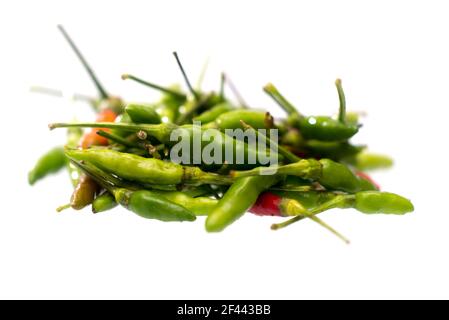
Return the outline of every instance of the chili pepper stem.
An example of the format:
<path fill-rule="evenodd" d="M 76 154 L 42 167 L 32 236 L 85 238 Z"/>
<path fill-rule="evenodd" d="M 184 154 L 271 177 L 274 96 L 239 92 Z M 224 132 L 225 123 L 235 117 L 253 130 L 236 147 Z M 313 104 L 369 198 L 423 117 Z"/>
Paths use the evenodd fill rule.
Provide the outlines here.
<path fill-rule="evenodd" d="M 220 83 L 219 96 L 223 101 L 224 97 L 224 85 L 226 80 L 225 76 L 226 75 L 222 72 L 220 76 Z"/>
<path fill-rule="evenodd" d="M 57 208 L 56 209 L 57 212 L 59 213 L 65 210 L 70 208 L 71 206 L 70 202 L 69 204 L 62 205 Z"/>
<path fill-rule="evenodd" d="M 207 58 L 204 63 L 201 69 L 201 71 L 198 78 L 196 85 L 197 90 L 200 91 L 208 68 L 209 67 L 210 57 L 207 57 Z"/>
<path fill-rule="evenodd" d="M 342 87 L 342 83 L 341 79 L 337 79 L 335 82 L 335 83 L 338 93 L 340 105 L 339 110 L 339 114 L 338 118 L 341 123 L 345 124 L 346 122 L 346 101 L 344 91 Z"/>
<path fill-rule="evenodd" d="M 173 54 L 175 58 L 181 72 L 190 92 L 191 92 L 195 99 L 198 100 L 200 99 L 200 96 L 198 92 L 194 90 L 181 63 L 177 53 L 176 50 Z"/>
<path fill-rule="evenodd" d="M 223 83 L 226 83 L 236 98 L 241 107 L 245 109 L 248 108 L 248 105 L 243 97 L 237 88 L 234 83 L 229 77 L 226 73 L 222 73 L 222 79 Z"/>
<path fill-rule="evenodd" d="M 340 195 L 309 211 L 309 216 L 315 216 L 320 213 L 324 212 L 324 211 L 340 207 L 344 207 L 353 201 L 354 201 L 355 197 L 354 195 Z M 302 215 L 298 215 L 288 220 L 277 224 L 273 224 L 271 227 L 272 230 L 277 230 L 288 226 L 296 222 L 303 220 L 307 216 Z"/>
<path fill-rule="evenodd" d="M 296 108 L 284 97 L 272 83 L 269 83 L 263 87 L 263 90 L 288 114 L 290 115 L 293 114 L 299 114 Z"/>
<path fill-rule="evenodd" d="M 96 134 L 102 137 L 106 138 L 115 142 L 123 145 L 127 147 L 134 148 L 140 148 L 140 146 L 125 139 L 124 138 L 114 134 L 107 132 L 103 130 L 100 130 L 96 132 Z"/>
<path fill-rule="evenodd" d="M 300 161 L 286 165 L 276 165 L 268 167 L 258 167 L 250 170 L 244 171 L 231 171 L 231 177 L 236 178 L 247 177 L 251 176 L 276 174 L 277 175 L 292 175 L 307 179 L 316 179 L 320 177 L 322 173 L 322 165 L 317 161 L 313 159 L 301 159 Z"/>
<path fill-rule="evenodd" d="M 121 76 L 122 80 L 126 80 L 129 79 L 141 84 L 152 88 L 163 92 L 178 98 L 182 99 L 186 99 L 185 95 L 181 93 L 168 88 L 164 87 L 158 85 L 141 79 L 135 76 L 128 74 L 124 74 Z"/>
<path fill-rule="evenodd" d="M 57 25 L 58 28 L 79 59 L 97 88 L 102 98 L 105 99 L 109 98 L 109 95 L 100 82 L 94 72 L 90 66 L 87 62 L 83 55 L 75 44 L 62 25 Z"/>
<path fill-rule="evenodd" d="M 350 240 L 343 235 L 328 224 L 319 218 L 313 215 L 307 215 L 307 217 L 329 231 L 340 239 L 347 244 L 350 244 Z"/>
<path fill-rule="evenodd" d="M 53 123 L 48 125 L 50 130 L 57 128 L 79 127 L 96 128 L 120 129 L 129 131 L 134 132 L 144 131 L 148 133 L 158 139 L 159 141 L 164 142 L 168 141 L 170 137 L 170 133 L 175 129 L 179 127 L 177 125 L 171 124 L 146 125 L 142 124 L 138 125 L 134 124 L 119 123 L 107 122 L 81 122 L 77 123 Z"/>

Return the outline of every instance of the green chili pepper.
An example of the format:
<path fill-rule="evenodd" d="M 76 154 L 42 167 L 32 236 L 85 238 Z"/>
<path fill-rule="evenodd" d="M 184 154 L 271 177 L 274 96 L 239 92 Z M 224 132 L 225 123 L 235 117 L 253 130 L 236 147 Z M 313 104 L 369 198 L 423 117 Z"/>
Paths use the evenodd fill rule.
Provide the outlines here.
<path fill-rule="evenodd" d="M 312 156 L 312 157 L 327 158 L 331 159 L 335 161 L 340 161 L 342 160 L 351 162 L 353 158 L 366 148 L 365 146 L 361 145 L 353 145 L 347 142 L 329 142 L 314 140 L 308 140 L 303 147 L 306 154 Z"/>
<path fill-rule="evenodd" d="M 356 168 L 363 171 L 387 168 L 391 167 L 393 164 L 393 159 L 385 155 L 364 152 L 356 155 L 353 163 Z"/>
<path fill-rule="evenodd" d="M 118 205 L 114 197 L 111 193 L 107 192 L 104 192 L 104 193 L 98 196 L 92 203 L 92 209 L 93 213 L 97 213 L 104 212 L 110 210 L 114 208 Z"/>
<path fill-rule="evenodd" d="M 66 165 L 67 159 L 64 153 L 64 149 L 61 147 L 57 147 L 52 149 L 39 158 L 34 167 L 28 174 L 28 181 L 30 185 L 34 185 L 38 181 L 51 174 L 55 173 L 59 171 Z"/>
<path fill-rule="evenodd" d="M 140 123 L 153 124 L 157 124 L 161 123 L 161 119 L 159 115 L 156 111 L 154 107 L 149 105 L 133 104 L 128 104 L 125 109 L 125 111 L 130 117 L 133 122 L 138 124 Z"/>
<path fill-rule="evenodd" d="M 206 197 L 192 197 L 182 192 L 172 191 L 165 191 L 153 190 L 152 192 L 161 196 L 167 199 L 172 202 L 182 206 L 187 209 L 191 212 L 196 215 L 207 215 L 214 210 L 218 202 L 217 200 Z"/>
<path fill-rule="evenodd" d="M 390 214 L 400 215 L 405 214 L 414 210 L 413 204 L 407 199 L 396 194 L 386 192 L 367 191 L 361 192 L 355 194 L 354 208 L 361 212 L 368 214 L 373 214 L 377 213 Z"/>
<path fill-rule="evenodd" d="M 162 101 L 154 105 L 157 112 L 160 116 L 162 123 L 174 123 L 175 121 L 179 116 L 179 106 L 181 105 L 176 105 L 174 104 L 175 103 Z"/>
<path fill-rule="evenodd" d="M 309 211 L 309 215 L 315 215 L 330 209 L 338 208 L 342 209 L 353 208 L 365 214 L 389 214 L 402 215 L 413 211 L 415 206 L 407 199 L 399 195 L 387 192 L 373 191 L 363 191 L 355 194 L 335 194 L 331 195 L 329 200 L 316 206 Z M 272 225 L 272 229 L 280 229 L 307 217 L 303 215 L 299 215 L 282 223 Z"/>
<path fill-rule="evenodd" d="M 262 192 L 278 182 L 279 178 L 272 175 L 270 176 L 247 177 L 239 179 L 230 187 L 213 211 L 209 215 L 206 221 L 206 230 L 209 232 L 217 232 L 221 231 L 238 219 L 256 203 L 258 197 Z"/>
<path fill-rule="evenodd" d="M 207 128 L 216 128 L 221 130 L 230 129 L 237 129 L 241 128 L 241 121 L 243 121 L 249 125 L 253 128 L 258 129 L 262 129 L 266 128 L 266 112 L 253 110 L 243 109 L 231 111 L 222 114 L 213 122 L 205 126 Z"/>
<path fill-rule="evenodd" d="M 141 79 L 132 75 L 126 74 L 122 75 L 122 80 L 130 79 L 148 87 L 161 91 L 163 95 L 160 101 L 153 106 L 160 116 L 163 123 L 167 123 L 168 122 L 173 123 L 178 118 L 179 114 L 179 107 L 184 104 L 187 100 L 187 96 L 179 90 L 179 86 L 175 85 L 167 88 L 158 85 Z"/>
<path fill-rule="evenodd" d="M 131 119 L 131 118 L 128 113 L 125 112 L 123 113 L 117 117 L 116 122 L 117 123 L 128 124 L 132 124 L 133 122 Z M 122 130 L 118 128 L 115 128 L 111 130 L 111 133 L 118 136 L 123 137 L 130 135 L 130 132 L 125 130 Z"/>
<path fill-rule="evenodd" d="M 133 191 L 125 189 L 115 189 L 113 192 L 118 203 L 131 211 L 144 218 L 151 219 L 155 219 L 168 222 L 171 221 L 195 221 L 196 217 L 194 214 L 185 208 L 172 202 L 157 194 L 147 190 Z"/>
<path fill-rule="evenodd" d="M 329 189 L 346 191 L 352 193 L 365 190 L 369 187 L 369 190 L 376 190 L 375 186 L 365 180 L 363 181 L 358 177 L 346 166 L 328 159 L 314 160 L 316 159 L 304 159 L 294 163 L 282 166 L 261 167 L 246 171 L 233 171 L 231 175 L 234 178 L 244 177 L 260 175 L 291 175 L 300 177 L 300 178 L 313 180 L 318 182 L 325 187 Z"/>
<path fill-rule="evenodd" d="M 360 191 L 363 186 L 365 186 L 365 183 L 361 183 L 361 179 L 358 178 L 349 168 L 342 164 L 333 161 L 328 159 L 323 159 L 319 161 L 322 166 L 321 173 L 321 177 L 319 177 L 318 182 L 327 188 L 341 190 L 349 192 L 355 192 Z"/>
<path fill-rule="evenodd" d="M 105 171 L 127 180 L 135 181 L 147 184 L 172 186 L 180 184 L 200 185 L 201 184 L 229 184 L 233 181 L 228 177 L 206 172 L 196 167 L 186 167 L 173 163 L 151 158 L 145 158 L 131 154 L 118 152 L 113 150 L 106 149 L 66 150 L 66 154 L 70 159 L 78 161 L 87 161 Z"/>
<path fill-rule="evenodd" d="M 312 116 L 306 117 L 300 114 L 292 104 L 281 95 L 274 85 L 269 84 L 264 87 L 265 92 L 267 93 L 289 114 L 290 120 L 293 124 L 297 125 L 303 137 L 307 139 L 312 139 L 324 141 L 343 141 L 348 139 L 355 135 L 359 131 L 359 126 L 346 122 L 346 105 L 344 93 L 341 84 L 341 80 L 337 79 L 336 81 L 336 85 L 340 101 L 340 108 L 338 120 L 332 118 L 327 116 Z"/>
<path fill-rule="evenodd" d="M 288 130 L 281 136 L 281 144 L 286 145 L 297 149 L 303 146 L 305 142 L 304 138 L 303 138 L 298 129 L 294 128 L 292 128 Z"/>
<path fill-rule="evenodd" d="M 209 110 L 208 110 L 204 112 L 200 115 L 196 117 L 193 118 L 194 121 L 201 122 L 202 124 L 206 124 L 214 121 L 221 115 L 229 111 L 231 111 L 235 108 L 228 102 L 223 102 L 221 103 L 216 105 Z"/>
<path fill-rule="evenodd" d="M 324 116 L 309 116 L 311 117 L 301 118 L 298 124 L 302 135 L 307 139 L 315 139 L 323 141 L 335 141 L 346 140 L 350 138 L 355 135 L 358 131 L 358 126 L 351 125 L 347 125 L 330 117 Z"/>

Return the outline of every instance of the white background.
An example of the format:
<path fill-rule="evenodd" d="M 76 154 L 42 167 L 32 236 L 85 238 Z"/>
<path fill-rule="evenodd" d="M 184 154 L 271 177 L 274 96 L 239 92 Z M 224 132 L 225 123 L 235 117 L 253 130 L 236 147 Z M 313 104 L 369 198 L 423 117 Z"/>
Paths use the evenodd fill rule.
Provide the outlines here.
<path fill-rule="evenodd" d="M 1 129 L 0 292 L 0 298 L 250 298 L 449 298 L 449 280 L 447 187 L 449 92 L 449 11 L 444 1 L 217 1 L 127 1 L 2 1 L 0 5 L 0 57 Z M 170 52 L 177 49 L 191 78 L 196 78 L 205 59 L 212 58 L 204 87 L 216 89 L 220 70 L 227 71 L 251 105 L 271 109 L 276 116 L 283 115 L 260 88 L 271 80 L 306 114 L 334 113 L 339 104 L 333 83 L 336 77 L 342 77 L 349 110 L 365 110 L 368 114 L 357 141 L 370 144 L 370 150 L 392 154 L 397 162 L 394 169 L 373 175 L 385 189 L 412 198 L 417 210 L 408 216 L 366 216 L 350 210 L 334 210 L 321 216 L 351 239 L 349 247 L 311 222 L 305 221 L 282 231 L 272 232 L 268 228 L 275 219 L 247 216 L 221 234 L 206 234 L 202 219 L 192 224 L 168 224 L 144 220 L 122 209 L 94 216 L 89 211 L 55 214 L 54 208 L 69 201 L 70 187 L 66 174 L 53 177 L 31 188 L 26 183 L 26 173 L 43 151 L 64 141 L 65 131 L 49 132 L 46 126 L 49 122 L 74 119 L 93 119 L 88 106 L 66 100 L 29 94 L 28 86 L 38 84 L 91 94 L 96 93 L 86 74 L 55 27 L 58 22 L 64 24 L 110 91 L 133 101 L 149 101 L 158 97 L 157 93 L 133 83 L 121 81 L 120 75 L 126 71 L 165 85 L 182 79 Z"/>

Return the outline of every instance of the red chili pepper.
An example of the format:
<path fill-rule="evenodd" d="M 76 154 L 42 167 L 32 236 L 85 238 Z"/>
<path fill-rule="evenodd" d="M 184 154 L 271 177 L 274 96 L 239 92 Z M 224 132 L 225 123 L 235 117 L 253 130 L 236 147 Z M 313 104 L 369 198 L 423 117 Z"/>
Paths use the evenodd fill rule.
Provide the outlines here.
<path fill-rule="evenodd" d="M 255 204 L 250 210 L 251 213 L 261 216 L 282 216 L 281 207 L 282 197 L 269 192 L 264 192 L 266 193 L 261 194 Z"/>
<path fill-rule="evenodd" d="M 279 216 L 284 217 L 300 215 L 306 213 L 307 211 L 299 202 L 294 199 L 287 198 L 274 194 L 270 192 L 263 192 L 259 197 L 256 203 L 249 211 L 254 214 L 260 216 Z"/>
<path fill-rule="evenodd" d="M 98 135 L 97 132 L 101 130 L 110 131 L 109 129 L 96 128 L 91 131 L 83 136 L 80 144 L 83 149 L 87 149 L 94 145 L 105 146 L 109 143 L 108 139 Z M 96 122 L 114 122 L 117 117 L 116 113 L 110 109 L 104 109 L 97 115 Z"/>
<path fill-rule="evenodd" d="M 359 177 L 368 181 L 374 185 L 379 191 L 380 189 L 380 185 L 376 182 L 367 174 L 361 171 L 356 171 L 355 174 Z"/>

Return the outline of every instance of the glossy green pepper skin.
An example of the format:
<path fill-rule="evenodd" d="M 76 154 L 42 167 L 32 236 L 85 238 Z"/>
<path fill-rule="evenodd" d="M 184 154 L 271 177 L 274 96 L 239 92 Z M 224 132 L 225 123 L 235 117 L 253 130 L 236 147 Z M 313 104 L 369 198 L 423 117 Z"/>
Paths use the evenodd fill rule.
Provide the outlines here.
<path fill-rule="evenodd" d="M 393 164 L 393 159 L 385 155 L 363 152 L 358 154 L 355 158 L 353 162 L 354 166 L 358 169 L 364 171 L 372 170 L 390 168 Z"/>
<path fill-rule="evenodd" d="M 206 221 L 206 230 L 209 232 L 219 232 L 223 230 L 228 226 L 238 219 L 256 203 L 257 199 L 261 193 L 279 181 L 279 177 L 272 175 L 267 176 L 259 176 L 240 178 L 231 186 L 219 202 L 216 207 L 209 215 Z"/>
<path fill-rule="evenodd" d="M 352 193 L 368 190 L 376 190 L 376 187 L 366 180 L 363 180 L 355 175 L 348 167 L 340 163 L 327 159 L 316 160 L 314 159 L 303 159 L 298 162 L 282 166 L 260 167 L 246 171 L 234 171 L 230 174 L 233 178 L 237 178 L 262 175 L 275 175 L 280 176 L 285 175 L 289 176 L 290 175 L 319 182 L 323 186 L 331 190 L 339 190 Z"/>
<path fill-rule="evenodd" d="M 366 147 L 362 145 L 353 145 L 347 142 L 329 142 L 314 140 L 307 140 L 304 146 L 304 151 L 308 156 L 322 158 L 328 158 L 335 161 L 343 161 L 353 162 L 354 157 L 356 157 Z"/>
<path fill-rule="evenodd" d="M 111 193 L 107 192 L 106 192 L 96 197 L 92 204 L 92 212 L 95 213 L 105 212 L 114 208 L 118 205 L 114 197 Z"/>
<path fill-rule="evenodd" d="M 206 132 L 215 138 L 208 137 L 201 133 L 201 151 L 203 152 L 206 147 L 216 149 L 222 149 L 222 157 L 218 165 L 221 166 L 227 159 L 225 158 L 226 150 L 233 150 L 233 157 L 232 161 L 227 161 L 229 168 L 236 168 L 243 169 L 256 167 L 262 163 L 261 160 L 266 158 L 267 154 L 258 149 L 257 147 L 240 140 L 232 139 L 224 133 L 216 129 L 204 129 L 204 125 L 203 128 L 202 133 Z M 195 129 L 199 128 L 191 125 L 186 125 L 179 128 L 180 129 L 179 134 L 191 140 L 190 145 L 193 146 L 193 139 L 195 135 Z M 256 159 L 254 164 L 246 162 L 244 163 L 238 163 L 236 155 L 244 155 L 246 159 Z M 282 161 L 282 155 L 278 155 L 278 161 Z M 191 157 L 193 157 L 193 150 L 190 150 Z M 174 143 L 172 140 L 170 144 Z"/>
<path fill-rule="evenodd" d="M 149 105 L 133 104 L 128 104 L 125 109 L 125 111 L 129 116 L 132 122 L 138 124 L 142 123 L 149 124 L 161 124 L 161 119 L 159 115 L 156 111 L 154 107 Z"/>
<path fill-rule="evenodd" d="M 161 100 L 154 106 L 161 118 L 162 122 L 167 123 L 174 123 L 179 116 L 179 110 L 180 106 L 184 105 L 187 101 L 186 96 L 177 96 L 169 94 L 163 94 Z M 176 91 L 179 91 L 179 85 L 174 85 L 169 88 Z"/>
<path fill-rule="evenodd" d="M 402 215 L 413 211 L 414 207 L 412 203 L 407 199 L 403 197 L 396 194 L 386 192 L 366 191 L 364 192 L 360 192 L 355 194 L 354 208 L 363 213 L 370 214 L 375 214 L 380 213 L 387 214 Z"/>
<path fill-rule="evenodd" d="M 213 211 L 216 206 L 218 202 L 217 200 L 206 197 L 192 197 L 182 192 L 172 191 L 163 191 L 153 190 L 152 192 L 161 196 L 172 202 L 182 206 L 190 211 L 197 216 L 202 216 L 209 215 L 209 213 Z"/>
<path fill-rule="evenodd" d="M 319 161 L 322 166 L 322 171 L 321 176 L 318 180 L 320 184 L 327 188 L 332 189 L 341 190 L 352 193 L 360 191 L 361 187 L 360 179 L 346 166 L 328 159 L 323 159 Z"/>
<path fill-rule="evenodd" d="M 299 129 L 303 137 L 307 139 L 313 139 L 323 141 L 342 141 L 347 140 L 355 135 L 359 130 L 359 126 L 352 124 L 346 124 L 339 121 L 330 117 L 324 116 L 310 116 L 300 118 L 298 122 Z"/>
<path fill-rule="evenodd" d="M 223 103 L 218 104 L 211 108 L 211 109 L 204 112 L 200 115 L 192 119 L 195 121 L 200 122 L 203 124 L 206 124 L 214 121 L 221 115 L 228 112 L 233 110 L 234 108 L 231 104 L 227 102 L 223 102 Z"/>
<path fill-rule="evenodd" d="M 64 168 L 67 162 L 67 159 L 64 152 L 64 148 L 60 147 L 55 147 L 49 151 L 39 158 L 34 167 L 28 174 L 28 181 L 30 185 L 34 185 L 38 181 L 49 175 L 57 172 Z"/>
<path fill-rule="evenodd" d="M 72 150 L 66 149 L 66 155 L 71 159 L 77 161 L 86 161 L 107 172 L 127 180 L 136 181 L 145 184 L 151 184 L 157 186 L 173 186 L 181 184 L 201 185 L 202 184 L 230 184 L 231 180 L 229 178 L 212 173 L 205 172 L 197 167 L 187 167 L 153 158 L 146 158 L 132 154 L 119 152 L 108 149 L 98 149 Z"/>
<path fill-rule="evenodd" d="M 214 127 L 220 130 L 231 129 L 241 129 L 242 127 L 241 121 L 243 120 L 246 124 L 250 125 L 253 129 L 262 129 L 266 128 L 266 112 L 261 111 L 242 109 L 231 111 L 221 114 L 214 122 L 205 127 Z"/>
<path fill-rule="evenodd" d="M 195 221 L 196 217 L 194 214 L 185 208 L 170 201 L 160 195 L 147 190 L 133 191 L 125 189 L 116 189 L 115 193 L 116 200 L 124 207 L 142 217 L 148 219 L 154 219 L 167 222 L 176 221 Z"/>
<path fill-rule="evenodd" d="M 116 120 L 116 123 L 127 124 L 131 124 L 133 123 L 131 118 L 128 113 L 124 112 L 126 113 L 121 114 Z M 124 130 L 118 129 L 112 129 L 111 131 L 112 133 L 121 137 L 124 137 L 130 134 L 129 132 Z"/>

